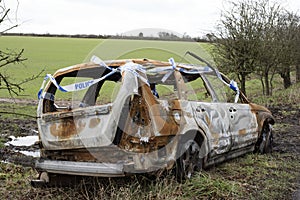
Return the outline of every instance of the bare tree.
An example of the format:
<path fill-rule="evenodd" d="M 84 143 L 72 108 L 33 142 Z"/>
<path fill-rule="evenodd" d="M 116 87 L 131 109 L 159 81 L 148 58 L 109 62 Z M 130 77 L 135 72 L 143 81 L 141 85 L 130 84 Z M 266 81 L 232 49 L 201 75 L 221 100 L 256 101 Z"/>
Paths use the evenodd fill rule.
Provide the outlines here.
<path fill-rule="evenodd" d="M 258 54 L 257 48 L 260 36 L 257 30 L 258 25 L 258 21 L 255 8 L 255 4 L 250 0 L 238 2 L 228 2 L 231 4 L 231 8 L 228 10 L 223 12 L 216 33 L 211 35 L 210 38 L 213 42 L 215 48 L 213 50 L 213 55 L 216 62 L 222 70 L 228 73 L 234 73 L 238 78 L 241 85 L 241 90 L 246 94 L 246 85 L 245 85 L 247 76 L 253 72 L 256 66 L 255 59 L 254 59 Z"/>
<path fill-rule="evenodd" d="M 296 82 L 299 83 L 300 83 L 300 62 L 298 62 L 296 66 Z"/>
<path fill-rule="evenodd" d="M 295 45 L 293 46 L 297 48 L 294 49 L 294 55 L 295 55 L 294 59 L 294 63 L 296 67 L 296 82 L 299 83 L 300 83 L 300 47 L 299 49 L 300 45 L 300 23 L 298 20 L 298 25 L 296 29 L 296 36 L 295 40 L 293 44 Z M 298 16 L 299 21 L 300 20 L 300 16 Z"/>
<path fill-rule="evenodd" d="M 295 46 L 297 37 L 299 37 L 299 32 L 295 31 L 299 28 L 298 21 L 298 17 L 289 13 L 276 3 L 272 3 L 268 0 L 242 0 L 238 2 L 230 2 L 231 8 L 223 13 L 220 25 L 217 32 L 212 39 L 215 45 L 214 52 L 214 57 L 216 61 L 225 71 L 235 73 L 241 84 L 241 90 L 245 92 L 245 87 L 246 77 L 250 74 L 254 72 L 260 76 L 264 95 L 272 95 L 272 91 L 273 87 L 272 82 L 275 74 L 279 73 L 284 81 L 284 86 L 287 87 L 291 85 L 290 76 L 290 67 L 295 61 L 297 53 L 299 46 Z"/>
<path fill-rule="evenodd" d="M 258 48 L 259 53 L 256 59 L 257 64 L 256 73 L 260 75 L 263 88 L 263 94 L 268 95 L 266 96 L 272 95 L 273 86 L 272 83 L 276 70 L 280 63 L 280 59 L 279 61 L 281 50 L 280 44 L 278 41 L 278 34 L 277 30 L 278 24 L 279 19 L 282 14 L 283 10 L 280 5 L 276 3 L 272 3 L 268 0 L 261 0 L 263 1 L 258 1 L 256 9 L 259 21 L 258 30 L 260 37 Z"/>
<path fill-rule="evenodd" d="M 23 56 L 24 49 L 21 49 L 17 51 L 9 49 L 0 49 L 0 90 L 7 90 L 12 98 L 14 95 L 18 95 L 23 89 L 22 85 L 27 82 L 36 78 L 40 75 L 40 73 L 31 77 L 25 79 L 19 82 L 15 82 L 13 78 L 9 75 L 5 74 L 4 69 L 10 67 L 14 67 L 14 64 L 20 63 L 26 60 Z M 9 20 L 9 15 L 10 9 L 5 7 L 5 4 L 3 0 L 0 0 L 0 36 L 9 30 L 10 30 L 18 26 L 18 24 L 13 24 L 7 27 L 3 24 L 7 21 L 11 22 L 11 20 Z"/>
<path fill-rule="evenodd" d="M 280 16 L 278 24 L 276 28 L 276 32 L 278 44 L 279 49 L 278 49 L 280 56 L 278 57 L 280 65 L 277 67 L 277 71 L 280 75 L 282 77 L 283 81 L 284 88 L 287 88 L 292 85 L 290 73 L 291 73 L 291 66 L 295 65 L 298 63 L 299 57 L 299 41 L 297 41 L 299 37 L 299 30 L 298 32 L 300 19 L 296 14 L 288 12 L 287 12 Z"/>

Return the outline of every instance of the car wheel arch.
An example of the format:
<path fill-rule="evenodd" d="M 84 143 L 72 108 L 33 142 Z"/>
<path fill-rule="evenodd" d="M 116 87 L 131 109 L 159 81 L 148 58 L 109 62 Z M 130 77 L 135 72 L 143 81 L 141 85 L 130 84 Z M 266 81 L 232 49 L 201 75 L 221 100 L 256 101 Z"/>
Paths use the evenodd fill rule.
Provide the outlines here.
<path fill-rule="evenodd" d="M 202 131 L 198 130 L 189 130 L 183 134 L 178 138 L 178 142 L 177 146 L 176 155 L 175 175 L 176 175 L 178 181 L 182 181 L 191 178 L 192 174 L 193 174 L 197 171 L 201 170 L 205 165 L 204 161 L 206 157 L 208 149 L 207 146 L 207 142 L 205 134 Z"/>
<path fill-rule="evenodd" d="M 259 125 L 258 129 L 259 133 L 261 132 L 263 127 L 266 122 L 272 125 L 276 124 L 275 123 L 275 120 L 273 116 L 269 113 L 263 112 L 259 112 L 258 114 L 257 112 L 257 117 L 258 127 Z"/>
<path fill-rule="evenodd" d="M 178 142 L 180 142 L 186 140 L 188 138 L 192 139 L 193 138 L 200 146 L 202 143 L 207 143 L 207 137 L 203 130 L 199 129 L 189 129 L 191 130 L 187 130 L 183 133 L 179 135 Z M 204 144 L 206 145 L 208 144 Z"/>
<path fill-rule="evenodd" d="M 180 145 L 181 145 L 190 139 L 194 140 L 200 147 L 200 155 L 198 155 L 202 158 L 205 158 L 208 154 L 209 150 L 209 146 L 206 134 L 205 135 L 204 131 L 197 129 L 192 129 L 190 130 L 189 130 L 180 135 L 179 135 L 176 153 L 177 157 L 179 156 L 178 153 L 180 154 Z"/>
<path fill-rule="evenodd" d="M 273 130 L 271 124 L 272 126 L 275 122 L 273 118 L 267 118 L 262 122 L 262 126 L 260 128 L 256 144 L 255 143 L 255 148 L 254 152 L 258 153 L 262 153 L 262 154 L 266 153 L 270 153 L 272 152 L 273 142 Z"/>

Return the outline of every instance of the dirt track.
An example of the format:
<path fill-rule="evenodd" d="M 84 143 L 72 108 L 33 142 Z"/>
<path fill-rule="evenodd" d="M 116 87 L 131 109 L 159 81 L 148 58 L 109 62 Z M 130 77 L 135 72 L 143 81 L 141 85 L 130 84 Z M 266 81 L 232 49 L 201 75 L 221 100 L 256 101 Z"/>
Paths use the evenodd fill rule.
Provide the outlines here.
<path fill-rule="evenodd" d="M 294 153 L 298 154 L 300 159 L 300 110 L 291 109 L 290 107 L 284 107 L 282 108 L 271 108 L 273 114 L 276 119 L 276 124 L 274 132 L 275 132 L 274 137 L 274 146 L 273 150 L 282 153 Z"/>
<path fill-rule="evenodd" d="M 290 154 L 295 156 L 295 157 L 300 163 L 300 110 L 298 109 L 291 109 L 291 107 L 285 106 L 287 107 L 279 108 L 271 108 L 271 110 L 273 114 L 276 119 L 277 126 L 275 126 L 274 143 L 273 151 L 281 153 L 290 153 Z M 293 196 L 292 194 L 294 200 L 296 200 L 300 199 L 300 177 L 298 177 L 298 191 L 294 192 Z"/>

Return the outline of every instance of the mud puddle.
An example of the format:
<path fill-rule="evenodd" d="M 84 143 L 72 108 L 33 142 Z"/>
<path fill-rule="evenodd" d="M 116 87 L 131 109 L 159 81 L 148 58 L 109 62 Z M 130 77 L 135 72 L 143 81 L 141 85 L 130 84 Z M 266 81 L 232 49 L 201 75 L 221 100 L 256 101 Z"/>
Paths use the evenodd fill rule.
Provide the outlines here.
<path fill-rule="evenodd" d="M 9 145 L 16 146 L 28 146 L 26 147 L 34 145 L 39 139 L 38 140 L 38 136 L 31 136 L 17 137 L 17 138 L 14 136 L 10 136 L 11 141 L 5 143 L 6 146 L 11 146 Z"/>
<path fill-rule="evenodd" d="M 36 158 L 40 157 L 40 151 L 34 147 L 35 145 L 39 140 L 38 136 L 28 136 L 20 137 L 10 136 L 11 141 L 5 143 L 5 146 L 12 148 L 12 150 L 18 153 L 18 152 L 26 156 L 31 156 Z"/>
<path fill-rule="evenodd" d="M 2 148 L 0 148 L 0 158 L 1 162 L 6 162 L 18 164 L 25 166 L 33 167 L 36 159 L 40 156 L 39 147 L 37 143 L 38 139 L 38 134 L 36 122 L 35 120 L 22 119 L 16 120 L 18 119 L 0 119 L 0 135 L 1 141 L 5 144 L 2 144 Z"/>

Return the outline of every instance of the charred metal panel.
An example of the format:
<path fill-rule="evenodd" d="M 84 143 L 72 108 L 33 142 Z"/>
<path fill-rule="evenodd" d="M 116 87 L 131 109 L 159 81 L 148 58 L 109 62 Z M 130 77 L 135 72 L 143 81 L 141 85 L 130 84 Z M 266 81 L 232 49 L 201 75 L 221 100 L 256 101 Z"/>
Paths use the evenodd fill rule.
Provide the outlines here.
<path fill-rule="evenodd" d="M 114 139 L 117 126 L 121 113 L 119 112 L 125 104 L 126 99 L 133 94 L 137 93 L 138 88 L 137 83 L 137 79 L 132 73 L 125 73 L 122 86 L 115 101 L 111 105 L 97 106 L 93 106 L 84 108 L 80 108 L 69 111 L 41 114 L 41 116 L 38 120 L 38 125 L 41 131 L 40 135 L 43 145 L 46 150 L 54 150 L 98 147 L 110 145 Z M 42 106 L 40 102 L 38 113 L 42 110 Z"/>
<path fill-rule="evenodd" d="M 102 163 L 78 162 L 65 161 L 45 160 L 39 160 L 36 164 L 36 168 L 45 170 L 48 172 L 53 173 L 66 174 L 75 175 L 96 176 L 124 176 L 123 167 L 124 167 L 122 164 Z"/>
<path fill-rule="evenodd" d="M 245 147 L 250 145 L 256 143 L 258 136 L 258 127 L 256 115 L 252 112 L 250 106 L 247 104 L 233 104 L 227 103 L 225 104 L 228 110 L 230 119 L 230 132 L 232 136 L 232 140 L 233 142 L 231 150 L 232 150 Z"/>
<path fill-rule="evenodd" d="M 122 161 L 130 160 L 129 157 L 132 157 L 131 153 L 127 152 L 120 148 L 114 145 L 113 145 L 108 146 L 91 148 L 73 149 L 63 150 L 55 150 L 57 151 L 50 150 L 42 152 L 44 153 L 42 157 L 45 157 L 52 160 L 57 160 L 76 161 L 95 162 L 116 163 Z"/>
<path fill-rule="evenodd" d="M 206 133 L 209 142 L 211 157 L 217 154 L 221 154 L 229 151 L 231 147 L 232 143 L 231 137 L 229 129 L 230 125 L 229 116 L 225 109 L 223 105 L 218 103 L 201 103 L 193 102 L 191 104 L 193 108 L 195 119 L 198 124 Z"/>
<path fill-rule="evenodd" d="M 258 126 L 258 131 L 261 132 L 263 125 L 263 124 L 267 118 L 268 119 L 270 124 L 274 124 L 275 122 L 275 120 L 271 113 L 268 109 L 264 107 L 253 103 L 249 103 L 250 108 L 252 113 L 256 115 Z"/>
<path fill-rule="evenodd" d="M 152 93 L 148 85 L 140 82 L 140 86 L 138 91 L 138 95 L 133 96 L 130 102 L 130 107 L 129 114 L 127 118 L 125 127 L 120 144 L 120 147 L 130 151 L 143 153 L 147 153 L 159 149 L 159 148 L 168 144 L 168 136 L 177 135 L 179 128 L 179 124 L 176 123 L 172 114 L 173 106 L 176 106 L 176 110 L 181 113 L 178 103 L 172 104 L 170 108 L 167 109 L 162 107 L 160 103 L 156 99 Z"/>
<path fill-rule="evenodd" d="M 107 124 L 109 120 L 110 116 L 110 106 L 100 107 L 92 107 L 84 109 L 80 108 L 79 110 L 50 114 L 44 114 L 40 120 L 41 121 L 40 125 L 42 130 L 41 137 L 44 147 L 49 150 L 52 149 L 70 149 L 77 148 L 101 146 L 106 145 L 111 143 L 110 141 L 111 137 L 108 132 L 103 133 L 99 130 Z M 79 116 L 78 113 L 82 113 Z"/>

